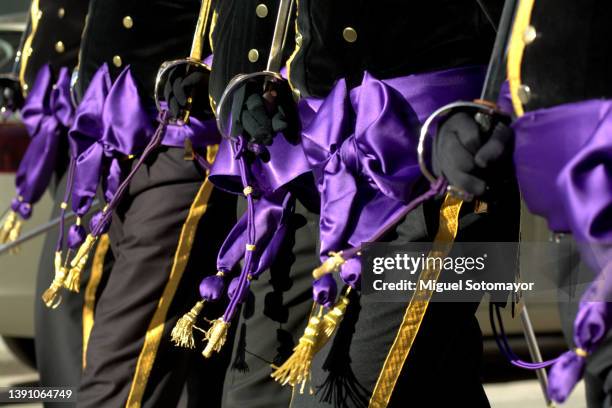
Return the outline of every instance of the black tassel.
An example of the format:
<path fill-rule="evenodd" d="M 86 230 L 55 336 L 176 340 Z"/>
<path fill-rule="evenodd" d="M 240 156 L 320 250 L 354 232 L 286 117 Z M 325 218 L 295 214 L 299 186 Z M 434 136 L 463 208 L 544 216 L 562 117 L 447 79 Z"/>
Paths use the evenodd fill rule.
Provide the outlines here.
<path fill-rule="evenodd" d="M 242 323 L 240 331 L 239 338 L 236 351 L 236 355 L 232 365 L 232 370 L 236 370 L 240 372 L 245 373 L 249 371 L 249 367 L 246 361 L 246 327 L 245 323 Z"/>
<path fill-rule="evenodd" d="M 323 384 L 317 387 L 316 394 L 321 401 L 338 408 L 351 407 L 364 408 L 368 407 L 369 399 L 369 392 L 357 379 L 351 367 L 351 361 L 349 353 L 351 343 L 360 309 L 359 298 L 354 292 L 348 295 L 352 304 L 350 308 L 348 308 L 345 316 L 337 331 L 322 368 L 328 373 Z"/>

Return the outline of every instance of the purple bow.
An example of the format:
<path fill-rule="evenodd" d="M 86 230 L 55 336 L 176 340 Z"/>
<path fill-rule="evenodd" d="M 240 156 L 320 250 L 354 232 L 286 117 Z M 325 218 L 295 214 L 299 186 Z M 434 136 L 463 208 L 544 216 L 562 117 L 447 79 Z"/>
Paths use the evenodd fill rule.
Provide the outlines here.
<path fill-rule="evenodd" d="M 483 77 L 483 67 L 471 67 L 383 80 L 379 80 L 366 72 L 360 86 L 349 91 L 344 80 L 340 80 L 322 104 L 303 133 L 303 145 L 307 156 L 313 167 L 321 197 L 321 256 L 324 261 L 328 252 L 370 241 L 382 225 L 400 211 L 419 192 L 418 185 L 421 175 L 418 165 L 416 149 L 420 124 L 429 114 L 442 105 L 458 99 L 472 99 L 477 96 Z"/>
<path fill-rule="evenodd" d="M 25 219 L 29 218 L 31 214 L 31 205 L 38 201 L 48 186 L 51 177 L 55 169 L 61 138 L 65 136 L 71 124 L 74 111 L 70 98 L 70 77 L 69 70 L 65 67 L 60 69 L 57 81 L 54 85 L 51 68 L 47 64 L 41 68 L 22 109 L 22 115 L 23 121 L 31 137 L 31 141 L 18 169 L 16 177 L 16 189 L 18 197 L 12 201 L 12 209 Z"/>
<path fill-rule="evenodd" d="M 98 144 L 103 134 L 102 112 L 104 108 L 104 103 L 112 85 L 112 81 L 106 64 L 103 64 L 95 74 L 90 83 L 76 112 L 74 124 L 69 133 L 72 160 L 77 161 L 80 155 L 93 149 L 94 145 Z M 75 173 L 73 186 L 71 187 L 72 193 L 72 205 L 73 211 L 80 216 L 84 215 L 89 209 L 96 193 L 98 177 L 94 169 L 89 169 L 81 165 Z"/>

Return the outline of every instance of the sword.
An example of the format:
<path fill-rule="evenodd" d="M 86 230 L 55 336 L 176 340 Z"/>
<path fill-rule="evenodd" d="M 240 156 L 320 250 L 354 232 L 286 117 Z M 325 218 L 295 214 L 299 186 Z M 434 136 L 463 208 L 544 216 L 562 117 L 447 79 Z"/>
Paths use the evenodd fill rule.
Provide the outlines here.
<path fill-rule="evenodd" d="M 484 133 L 490 132 L 496 120 L 509 121 L 507 116 L 497 110 L 496 103 L 501 86 L 505 78 L 505 65 L 507 53 L 507 46 L 511 36 L 513 20 L 519 0 L 506 0 L 504 6 L 493 49 L 486 74 L 483 89 L 479 99 L 472 102 L 455 102 L 442 107 L 435 111 L 423 124 L 417 149 L 419 165 L 424 176 L 433 184 L 438 179 L 428 170 L 425 158 L 425 145 L 431 124 L 441 116 L 459 110 L 466 110 L 474 112 L 474 118 Z M 532 360 L 538 363 L 543 362 L 540 350 L 527 309 L 524 304 L 520 314 L 524 334 Z M 547 393 L 548 383 L 546 369 L 538 369 L 536 372 L 547 406 L 554 406 L 550 400 Z M 471 195 L 456 187 L 448 186 L 446 191 L 465 200 L 474 199 Z"/>
<path fill-rule="evenodd" d="M 422 173 L 432 184 L 438 180 L 428 169 L 425 157 L 425 146 L 431 125 L 441 117 L 460 110 L 473 112 L 476 121 L 485 134 L 493 128 L 494 121 L 504 121 L 509 122 L 509 117 L 497 110 L 496 102 L 498 97 L 501 85 L 505 77 L 505 65 L 507 46 L 510 38 L 512 25 L 518 0 L 506 0 L 504 6 L 490 60 L 488 66 L 482 91 L 479 99 L 471 102 L 465 101 L 453 102 L 434 111 L 424 122 L 420 132 L 419 142 L 417 148 L 419 165 Z M 471 201 L 474 196 L 454 186 L 448 185 L 447 191 L 466 201 Z"/>
<path fill-rule="evenodd" d="M 231 128 L 232 120 L 231 113 L 234 97 L 237 90 L 244 84 L 252 80 L 258 79 L 263 81 L 264 98 L 268 103 L 272 103 L 274 98 L 273 88 L 275 84 L 286 80 L 281 76 L 280 71 L 282 64 L 282 55 L 291 19 L 290 20 L 295 0 L 280 0 L 270 51 L 265 70 L 247 74 L 239 74 L 230 80 L 219 101 L 216 113 L 218 129 L 224 137 L 232 139 L 231 132 Z"/>
<path fill-rule="evenodd" d="M 543 360 L 537 340 L 527 308 L 527 306 L 523 303 L 520 315 L 524 335 L 532 361 L 539 363 L 543 362 Z M 555 404 L 550 399 L 548 395 L 548 379 L 546 370 L 543 368 L 535 370 L 547 407 L 555 407 Z"/>
<path fill-rule="evenodd" d="M 212 0 L 202 0 L 191 48 L 189 56 L 183 59 L 172 60 L 163 62 L 160 67 L 156 76 L 154 91 L 154 98 L 158 111 L 162 112 L 161 99 L 163 92 L 163 88 L 167 80 L 170 70 L 178 66 L 185 66 L 185 71 L 188 73 L 193 70 L 201 70 L 205 72 L 210 72 L 210 67 L 204 63 L 202 54 L 205 35 L 208 25 Z M 179 119 L 173 120 L 177 123 L 184 124 L 188 123 L 192 105 L 193 95 L 187 98 L 187 106 L 179 115 Z"/>
<path fill-rule="evenodd" d="M 9 252 L 22 244 L 35 238 L 54 228 L 60 224 L 63 217 L 59 216 L 45 223 L 39 225 L 24 234 L 16 240 L 0 246 L 0 255 Z M 73 212 L 69 212 L 64 215 L 64 221 L 71 221 L 76 218 L 76 214 Z M 99 207 L 99 201 L 95 199 L 91 206 L 94 210 Z"/>

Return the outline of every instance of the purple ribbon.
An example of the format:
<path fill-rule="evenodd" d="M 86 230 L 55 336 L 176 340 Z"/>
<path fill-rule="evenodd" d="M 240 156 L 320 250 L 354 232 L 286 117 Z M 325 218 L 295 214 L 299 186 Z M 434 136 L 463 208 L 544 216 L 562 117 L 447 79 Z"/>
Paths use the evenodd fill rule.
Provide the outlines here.
<path fill-rule="evenodd" d="M 514 158 L 519 184 L 527 205 L 531 211 L 546 218 L 552 231 L 572 231 L 579 241 L 611 243 L 612 239 L 612 191 L 612 172 L 610 168 L 612 156 L 612 140 L 609 136 L 612 129 L 612 101 L 593 100 L 529 112 L 517 119 L 513 126 L 516 136 Z"/>
<path fill-rule="evenodd" d="M 322 103 L 308 100 L 303 103 L 317 111 L 308 115 L 308 123 L 303 132 L 303 146 L 314 172 L 321 195 L 321 260 L 326 260 L 328 252 L 371 241 L 380 235 L 381 225 L 387 225 L 389 219 L 396 219 L 399 214 L 405 214 L 406 205 L 422 192 L 419 182 L 423 180 L 418 165 L 416 149 L 420 125 L 430 113 L 441 106 L 456 100 L 470 100 L 476 98 L 482 83 L 484 71 L 482 67 L 469 67 L 383 80 L 379 80 L 366 72 L 361 85 L 349 91 L 344 80 L 340 80 Z M 353 286 L 359 269 L 352 265 L 345 275 Z M 315 292 L 324 291 L 318 286 L 324 283 L 315 283 Z"/>
<path fill-rule="evenodd" d="M 136 82 L 128 66 L 121 73 L 112 85 L 107 66 L 103 65 L 95 75 L 79 107 L 75 124 L 70 132 L 76 158 L 76 168 L 72 202 L 74 211 L 81 216 L 88 211 L 101 182 L 107 203 L 112 200 L 122 180 L 120 161 L 128 156 L 142 154 L 155 133 L 157 111 L 141 99 Z M 166 125 L 160 144 L 171 147 L 183 147 L 186 139 L 190 139 L 194 148 L 200 148 L 219 143 L 220 138 L 213 120 L 201 121 L 195 117 L 191 117 L 188 125 Z"/>
<path fill-rule="evenodd" d="M 58 151 L 61 139 L 65 136 L 72 122 L 74 111 L 70 98 L 70 77 L 69 70 L 65 67 L 60 69 L 57 82 L 53 84 L 53 76 L 49 65 L 45 65 L 40 70 L 22 109 L 22 119 L 31 137 L 31 141 L 18 169 L 16 176 L 16 189 L 18 197 L 12 201 L 11 208 L 19 214 L 22 218 L 27 219 L 31 216 L 31 206 L 38 201 L 48 186 L 57 164 Z"/>

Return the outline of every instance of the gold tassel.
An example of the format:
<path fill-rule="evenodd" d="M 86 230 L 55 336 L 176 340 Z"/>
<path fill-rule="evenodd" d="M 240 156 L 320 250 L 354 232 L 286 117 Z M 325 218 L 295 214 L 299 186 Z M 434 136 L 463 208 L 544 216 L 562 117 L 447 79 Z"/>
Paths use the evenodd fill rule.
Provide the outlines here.
<path fill-rule="evenodd" d="M 79 248 L 75 256 L 71 261 L 67 279 L 65 280 L 64 285 L 67 289 L 78 293 L 80 289 L 80 279 L 81 273 L 85 266 L 88 260 L 89 254 L 98 238 L 90 234 L 88 234 L 84 243 Z"/>
<path fill-rule="evenodd" d="M 227 339 L 227 335 L 230 323 L 224 321 L 222 317 L 213 321 L 212 325 L 206 334 L 206 338 L 208 342 L 202 353 L 205 358 L 210 358 L 213 352 L 219 352 L 225 343 Z"/>
<path fill-rule="evenodd" d="M 344 295 L 340 297 L 339 301 L 324 315 L 322 325 L 322 332 L 325 336 L 321 336 L 319 344 L 321 346 L 318 348 L 322 348 L 332 336 L 338 326 L 341 322 L 346 312 L 346 310 L 349 304 L 348 294 L 350 293 L 350 286 Z"/>
<path fill-rule="evenodd" d="M 8 212 L 0 229 L 0 244 L 6 244 L 9 240 L 14 227 L 17 220 L 17 213 L 12 210 Z"/>
<path fill-rule="evenodd" d="M 76 293 L 80 293 L 80 286 L 82 267 L 74 267 L 76 268 L 71 268 L 68 272 L 67 276 L 64 281 L 64 287 L 70 291 Z"/>
<path fill-rule="evenodd" d="M 300 393 L 303 393 L 305 386 L 310 382 L 312 361 L 314 356 L 319 349 L 319 340 L 322 323 L 322 306 L 317 314 L 312 313 L 309 322 L 292 355 L 279 367 L 271 374 L 271 377 L 282 385 L 288 384 L 293 387 L 300 384 Z M 313 393 L 312 387 L 309 393 Z"/>
<path fill-rule="evenodd" d="M 56 251 L 54 261 L 55 275 L 53 280 L 50 286 L 42 295 L 42 299 L 46 306 L 53 309 L 57 308 L 61 304 L 62 298 L 59 294 L 60 289 L 63 287 L 64 281 L 66 277 L 66 268 L 62 266 L 62 260 L 61 251 Z"/>
<path fill-rule="evenodd" d="M 195 343 L 193 335 L 193 330 L 197 318 L 204 306 L 205 302 L 206 301 L 202 300 L 195 304 L 189 312 L 184 315 L 178 320 L 171 333 L 171 340 L 176 346 L 193 349 L 195 347 Z"/>

